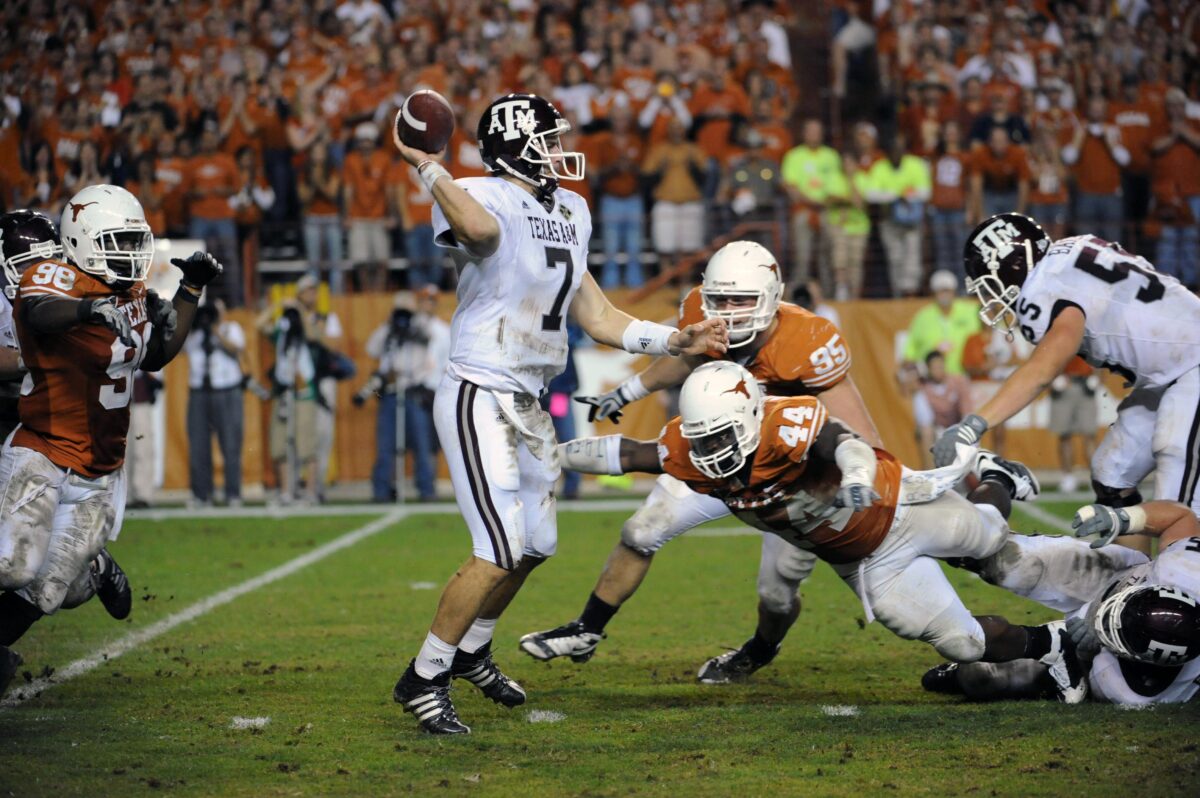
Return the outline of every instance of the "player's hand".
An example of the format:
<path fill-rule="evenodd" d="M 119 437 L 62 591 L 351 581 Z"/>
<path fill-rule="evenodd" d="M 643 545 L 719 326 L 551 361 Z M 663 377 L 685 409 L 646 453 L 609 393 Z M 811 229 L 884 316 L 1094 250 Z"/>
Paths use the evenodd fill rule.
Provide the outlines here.
<path fill-rule="evenodd" d="M 1128 534 L 1131 526 L 1130 516 L 1124 508 L 1114 508 L 1098 504 L 1092 504 L 1079 509 L 1073 518 L 1072 527 L 1076 537 L 1086 537 L 1097 534 L 1099 538 L 1090 544 L 1093 549 L 1102 547 L 1111 543 L 1117 536 Z"/>
<path fill-rule="evenodd" d="M 150 322 L 156 328 L 162 330 L 164 340 L 169 340 L 173 338 L 177 327 L 178 315 L 173 303 L 162 297 L 152 290 L 148 290 L 146 299 L 147 309 Z"/>
<path fill-rule="evenodd" d="M 104 299 L 84 300 L 88 304 L 83 313 L 82 320 L 88 323 L 99 324 L 111 330 L 125 347 L 133 347 L 135 343 L 129 318 L 117 307 L 117 301 L 115 297 L 109 297 Z"/>
<path fill-rule="evenodd" d="M 868 508 L 881 498 L 872 485 L 859 483 L 842 484 L 838 490 L 834 500 L 833 506 L 841 508 L 849 508 L 856 513 Z"/>
<path fill-rule="evenodd" d="M 183 272 L 182 284 L 192 288 L 201 289 L 207 285 L 223 273 L 223 267 L 211 254 L 197 251 L 187 258 L 172 258 L 171 263 Z"/>
<path fill-rule="evenodd" d="M 987 422 L 981 417 L 975 414 L 970 414 L 961 422 L 946 429 L 934 444 L 931 450 L 933 454 L 935 467 L 942 467 L 953 463 L 957 454 L 956 446 L 960 443 L 971 447 L 977 446 L 979 441 L 988 428 Z"/>
<path fill-rule="evenodd" d="M 404 144 L 400 139 L 397 124 L 392 124 L 392 140 L 402 159 L 414 167 L 418 167 L 422 162 L 431 161 L 441 164 L 442 160 L 441 154 L 429 153 L 423 151 Z"/>
<path fill-rule="evenodd" d="M 723 353 L 728 350 L 729 337 L 727 327 L 723 319 L 707 319 L 703 321 L 689 325 L 672 334 L 668 341 L 668 350 L 671 355 L 699 355 L 711 351 Z"/>
<path fill-rule="evenodd" d="M 1095 630 L 1094 611 L 1088 613 L 1086 617 L 1071 617 L 1066 620 L 1066 629 L 1067 635 L 1075 645 L 1077 657 L 1086 660 L 1094 659 L 1101 649 L 1101 643 Z M 1099 602 L 1093 602 L 1098 608 Z"/>
<path fill-rule="evenodd" d="M 621 409 L 631 402 L 632 398 L 625 393 L 623 384 L 606 393 L 598 396 L 583 396 L 575 397 L 575 401 L 589 406 L 588 417 L 589 422 L 609 420 L 616 425 L 622 415 Z"/>

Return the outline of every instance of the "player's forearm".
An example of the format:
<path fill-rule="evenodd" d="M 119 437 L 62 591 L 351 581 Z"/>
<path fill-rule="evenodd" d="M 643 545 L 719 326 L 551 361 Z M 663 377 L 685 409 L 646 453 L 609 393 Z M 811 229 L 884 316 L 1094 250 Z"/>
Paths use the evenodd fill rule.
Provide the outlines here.
<path fill-rule="evenodd" d="M 177 324 L 169 339 L 162 328 L 156 327 L 146 344 L 147 352 L 141 367 L 143 371 L 157 371 L 162 369 L 178 355 L 191 329 L 198 305 L 199 296 L 181 284 L 174 297 L 172 305 L 176 313 Z"/>
<path fill-rule="evenodd" d="M 1200 521 L 1188 507 L 1178 502 L 1156 500 L 1137 505 L 1145 514 L 1144 526 L 1138 533 L 1160 538 L 1160 550 L 1179 540 L 1200 535 Z"/>
<path fill-rule="evenodd" d="M 1030 360 L 1017 369 L 1003 384 L 996 394 L 975 413 L 986 421 L 990 429 L 1003 423 L 1026 407 L 1043 391 L 1048 389 L 1059 372 L 1046 364 Z"/>
<path fill-rule="evenodd" d="M 848 377 L 820 394 L 819 398 L 826 407 L 829 413 L 847 425 L 871 446 L 883 449 L 883 444 L 878 431 L 852 378 Z"/>
<path fill-rule="evenodd" d="M 451 179 L 439 179 L 433 184 L 432 193 L 446 218 L 455 239 L 476 257 L 486 257 L 494 253 L 499 246 L 501 231 L 498 221 L 485 207 Z"/>
<path fill-rule="evenodd" d="M 681 385 L 694 368 L 702 362 L 700 358 L 686 357 L 660 357 L 638 375 L 645 390 L 650 393 Z"/>
<path fill-rule="evenodd" d="M 22 308 L 25 320 L 34 332 L 52 334 L 62 332 L 82 322 L 90 309 L 92 300 L 88 299 L 83 300 L 63 297 L 38 296 L 25 299 Z"/>

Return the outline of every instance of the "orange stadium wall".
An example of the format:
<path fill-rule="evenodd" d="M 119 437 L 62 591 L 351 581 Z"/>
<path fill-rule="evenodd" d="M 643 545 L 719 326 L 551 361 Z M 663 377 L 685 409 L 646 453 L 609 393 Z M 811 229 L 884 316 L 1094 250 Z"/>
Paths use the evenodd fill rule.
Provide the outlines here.
<path fill-rule="evenodd" d="M 910 466 L 921 467 L 910 402 L 901 394 L 895 379 L 897 342 L 915 313 L 927 300 L 837 302 L 842 330 L 853 354 L 852 374 L 889 450 Z M 330 478 L 339 481 L 366 481 L 369 477 L 375 453 L 375 402 L 356 409 L 349 399 L 375 365 L 365 352 L 365 343 L 372 331 L 388 317 L 392 307 L 391 295 L 356 295 L 330 298 L 330 306 L 339 316 L 346 334 L 338 348 L 355 361 L 359 374 L 352 380 L 339 383 L 335 445 Z M 188 487 L 186 417 L 187 395 L 187 358 L 181 357 L 166 369 L 166 433 L 163 486 L 169 490 Z M 1044 400 L 1015 420 L 1007 432 L 1006 454 L 1038 468 L 1057 468 L 1056 439 L 1043 429 L 1049 414 Z M 582 393 L 609 389 L 648 360 L 602 348 L 581 351 L 579 362 Z M 268 467 L 265 456 L 265 434 L 268 406 L 247 393 L 245 401 L 244 484 L 262 484 Z M 580 424 L 579 435 L 619 432 L 639 438 L 655 438 L 666 418 L 666 403 L 651 398 L 631 406 L 619 426 Z M 675 317 L 679 294 L 665 289 L 637 303 L 627 302 L 627 290 L 610 293 L 615 304 L 640 317 L 666 321 Z M 261 380 L 272 351 L 254 328 L 254 312 L 246 310 L 229 313 L 246 331 L 251 368 Z M 449 293 L 442 297 L 438 314 L 449 320 L 455 300 Z M 1112 400 L 1102 404 L 1102 418 L 1111 417 Z M 215 477 L 220 480 L 219 459 Z"/>

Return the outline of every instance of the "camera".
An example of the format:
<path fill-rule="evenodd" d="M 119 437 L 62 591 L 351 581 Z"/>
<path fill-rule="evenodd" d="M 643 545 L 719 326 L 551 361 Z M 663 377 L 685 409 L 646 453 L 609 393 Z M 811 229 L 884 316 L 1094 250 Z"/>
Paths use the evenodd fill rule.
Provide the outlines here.
<path fill-rule="evenodd" d="M 352 401 L 355 407 L 362 407 L 369 397 L 376 396 L 382 395 L 386 387 L 386 382 L 382 374 L 378 372 L 373 372 L 361 389 L 352 397 Z"/>

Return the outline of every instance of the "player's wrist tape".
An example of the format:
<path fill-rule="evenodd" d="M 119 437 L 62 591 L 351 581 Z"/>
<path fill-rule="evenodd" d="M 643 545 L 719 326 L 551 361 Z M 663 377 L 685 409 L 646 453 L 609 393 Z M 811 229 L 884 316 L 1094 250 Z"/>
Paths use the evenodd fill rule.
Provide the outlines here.
<path fill-rule="evenodd" d="M 622 336 L 622 348 L 629 352 L 636 354 L 669 355 L 669 338 L 678 331 L 676 328 L 643 320 L 634 320 L 627 325 Z"/>
<path fill-rule="evenodd" d="M 858 484 L 873 485 L 875 480 L 877 462 L 874 451 L 869 445 L 857 438 L 850 438 L 841 442 L 835 450 L 835 461 L 842 474 L 842 485 Z"/>
<path fill-rule="evenodd" d="M 1126 513 L 1129 520 L 1129 526 L 1127 530 L 1121 534 L 1128 535 L 1139 534 L 1145 530 L 1147 521 L 1145 510 L 1139 506 L 1131 506 L 1117 511 Z"/>
<path fill-rule="evenodd" d="M 184 283 L 181 283 L 175 295 L 175 299 L 179 299 L 192 304 L 198 304 L 203 289 L 195 289 L 194 287 Z"/>
<path fill-rule="evenodd" d="M 645 387 L 640 375 L 636 375 L 626 380 L 618 386 L 617 393 L 625 404 L 628 404 L 649 396 L 651 392 Z"/>
<path fill-rule="evenodd" d="M 450 173 L 440 164 L 431 160 L 427 160 L 418 165 L 417 170 L 420 178 L 428 191 L 432 193 L 434 185 L 438 179 L 445 177 L 451 177 Z"/>
<path fill-rule="evenodd" d="M 620 461 L 620 453 L 621 435 L 606 436 L 576 439 L 558 446 L 559 455 L 563 467 L 581 473 L 612 475 L 619 475 L 623 473 Z"/>

